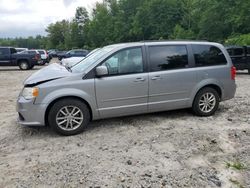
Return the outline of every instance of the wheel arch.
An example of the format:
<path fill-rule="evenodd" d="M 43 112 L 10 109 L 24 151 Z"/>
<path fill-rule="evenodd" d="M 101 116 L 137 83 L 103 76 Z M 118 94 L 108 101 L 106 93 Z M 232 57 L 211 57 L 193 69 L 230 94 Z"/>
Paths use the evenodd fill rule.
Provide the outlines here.
<path fill-rule="evenodd" d="M 23 61 L 24 61 L 28 63 L 30 66 L 30 63 L 28 59 L 22 58 L 17 60 L 17 65 L 21 64 L 19 63 Z"/>
<path fill-rule="evenodd" d="M 202 89 L 207 88 L 212 88 L 218 92 L 220 100 L 220 102 L 223 94 L 222 92 L 223 92 L 221 87 L 216 84 L 208 84 L 204 85 L 197 90 L 192 100 L 192 106 L 197 95 Z"/>
<path fill-rule="evenodd" d="M 81 97 L 72 95 L 73 96 L 62 96 L 55 99 L 50 102 L 46 109 L 44 119 L 45 117 L 44 121 L 47 126 L 48 124 L 48 115 L 52 106 L 57 102 L 64 99 L 75 99 L 79 100 L 85 104 L 86 104 L 87 108 L 88 107 L 90 114 L 90 120 L 94 119 L 93 118 L 93 111 L 90 105 L 87 101 L 82 98 Z"/>

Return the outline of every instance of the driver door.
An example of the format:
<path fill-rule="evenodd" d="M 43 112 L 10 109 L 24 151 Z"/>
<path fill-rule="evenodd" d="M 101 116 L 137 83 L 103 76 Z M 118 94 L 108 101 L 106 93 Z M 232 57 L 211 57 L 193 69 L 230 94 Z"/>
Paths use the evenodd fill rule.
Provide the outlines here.
<path fill-rule="evenodd" d="M 106 76 L 99 78 L 95 78 L 96 95 L 96 99 L 99 111 L 101 118 L 129 115 L 142 113 L 147 112 L 148 88 L 148 73 L 145 72 L 143 57 L 143 52 L 141 47 L 136 47 L 122 50 L 117 52 L 112 55 L 101 64 L 104 65 L 108 68 L 109 74 Z"/>

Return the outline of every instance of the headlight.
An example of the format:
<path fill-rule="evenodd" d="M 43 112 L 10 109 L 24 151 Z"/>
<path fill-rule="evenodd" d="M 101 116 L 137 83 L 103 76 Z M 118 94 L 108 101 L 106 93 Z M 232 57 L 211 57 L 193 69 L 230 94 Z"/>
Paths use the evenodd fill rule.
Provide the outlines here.
<path fill-rule="evenodd" d="M 25 87 L 22 92 L 22 96 L 26 99 L 29 100 L 27 99 L 31 99 L 37 97 L 39 94 L 39 88 L 35 87 Z"/>

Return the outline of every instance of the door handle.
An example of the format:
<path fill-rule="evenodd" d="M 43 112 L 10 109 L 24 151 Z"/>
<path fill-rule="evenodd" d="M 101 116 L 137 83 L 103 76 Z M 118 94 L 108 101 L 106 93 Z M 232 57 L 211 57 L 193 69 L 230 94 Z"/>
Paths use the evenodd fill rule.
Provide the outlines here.
<path fill-rule="evenodd" d="M 161 76 L 155 76 L 150 79 L 152 80 L 161 80 Z"/>
<path fill-rule="evenodd" d="M 135 78 L 137 79 L 133 82 L 141 82 L 145 81 L 145 78 Z"/>

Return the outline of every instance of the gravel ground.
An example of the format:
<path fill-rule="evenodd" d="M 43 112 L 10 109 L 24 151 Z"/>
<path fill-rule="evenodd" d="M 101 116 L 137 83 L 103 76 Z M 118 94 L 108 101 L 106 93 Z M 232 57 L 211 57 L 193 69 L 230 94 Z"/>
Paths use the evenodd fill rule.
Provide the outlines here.
<path fill-rule="evenodd" d="M 85 132 L 79 135 L 68 137 L 59 136 L 46 127 L 38 128 L 30 128 L 17 125 L 15 107 L 16 99 L 22 87 L 23 79 L 42 67 L 38 67 L 30 71 L 21 71 L 14 67 L 0 67 L 0 183 L 0 187 L 102 187 L 224 187 L 250 187 L 250 100 L 250 76 L 245 72 L 240 72 L 237 76 L 237 92 L 234 99 L 221 103 L 218 111 L 214 116 L 204 118 L 193 116 L 190 110 L 182 110 L 127 117 L 103 120 L 92 122 Z"/>

